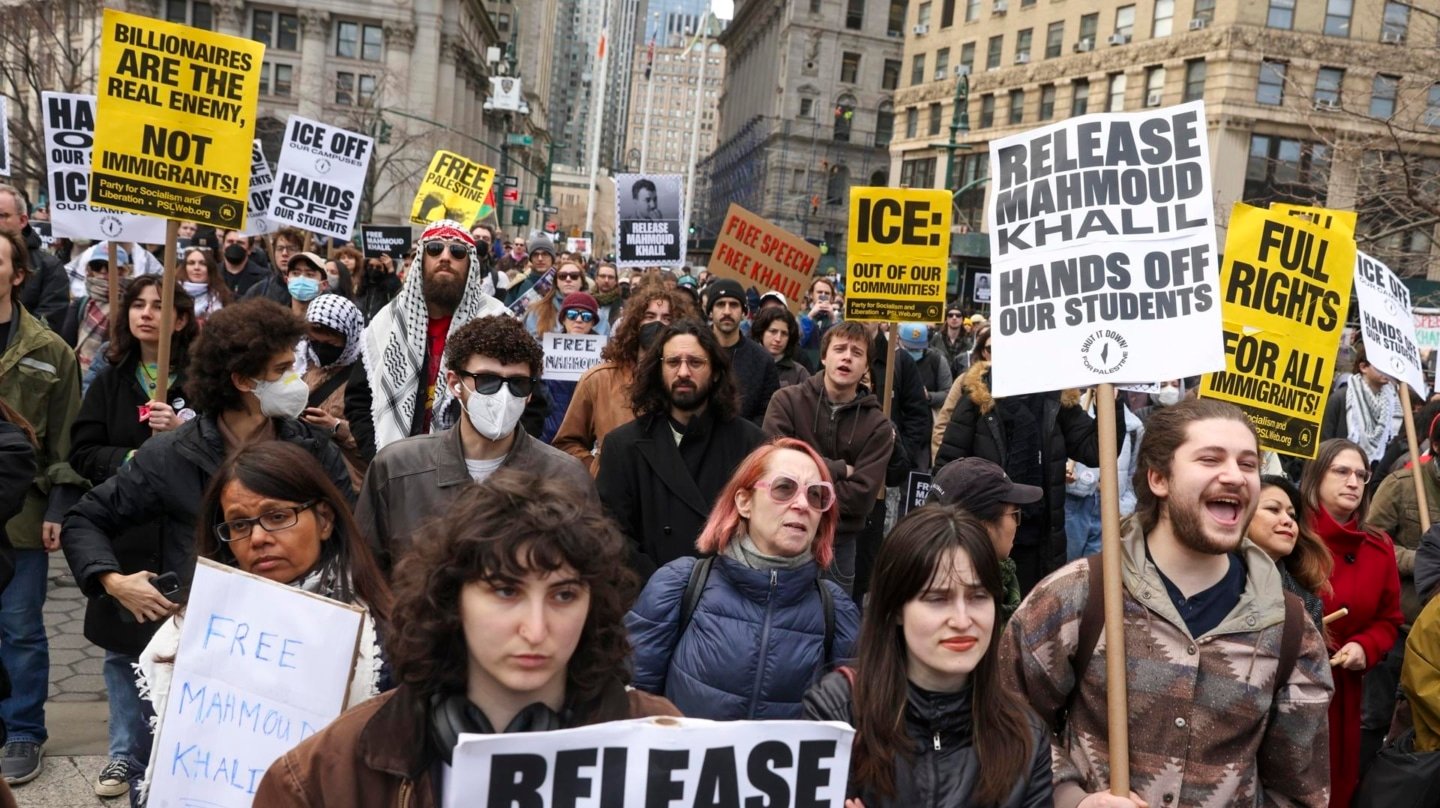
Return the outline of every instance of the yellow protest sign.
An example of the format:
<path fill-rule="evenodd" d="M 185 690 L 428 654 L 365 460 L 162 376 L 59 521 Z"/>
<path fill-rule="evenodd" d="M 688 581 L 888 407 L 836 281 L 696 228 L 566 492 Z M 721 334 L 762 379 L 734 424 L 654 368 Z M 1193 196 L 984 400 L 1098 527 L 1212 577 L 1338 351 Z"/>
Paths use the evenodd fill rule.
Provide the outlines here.
<path fill-rule="evenodd" d="M 1231 402 L 1243 408 L 1258 431 L 1262 448 L 1306 458 L 1314 457 L 1320 440 L 1321 423 L 1334 376 L 1333 362 L 1347 313 L 1354 276 L 1356 250 L 1353 238 L 1342 231 L 1326 229 L 1304 218 L 1236 203 L 1231 215 L 1221 275 L 1226 371 L 1204 375 L 1199 395 Z"/>
<path fill-rule="evenodd" d="M 792 313 L 798 313 L 800 306 L 820 257 L 819 248 L 803 238 L 777 226 L 736 204 L 730 203 L 720 235 L 716 241 L 708 269 L 714 274 L 741 282 L 743 287 L 758 286 L 761 292 L 773 290 L 783 294 Z"/>
<path fill-rule="evenodd" d="M 940 322 L 945 304 L 945 282 L 949 258 L 952 210 L 949 190 L 852 187 L 850 197 L 849 234 L 847 257 L 845 319 L 861 321 L 897 321 Z"/>
<path fill-rule="evenodd" d="M 1357 222 L 1357 213 L 1352 210 L 1337 210 L 1324 208 L 1283 203 L 1271 203 L 1270 210 L 1288 215 L 1301 217 L 1313 222 L 1324 228 L 1341 230 L 1353 237 Z"/>
<path fill-rule="evenodd" d="M 90 203 L 100 206 L 239 230 L 244 224 L 250 175 L 249 153 L 253 137 L 264 46 L 254 41 L 108 9 L 104 11 L 97 91 L 97 116 L 90 184 Z"/>
<path fill-rule="evenodd" d="M 479 217 L 480 208 L 484 205 L 495 176 L 494 169 L 449 151 L 441 150 L 435 153 L 413 201 L 410 219 L 412 223 L 424 225 L 442 219 L 452 219 L 470 227 Z"/>

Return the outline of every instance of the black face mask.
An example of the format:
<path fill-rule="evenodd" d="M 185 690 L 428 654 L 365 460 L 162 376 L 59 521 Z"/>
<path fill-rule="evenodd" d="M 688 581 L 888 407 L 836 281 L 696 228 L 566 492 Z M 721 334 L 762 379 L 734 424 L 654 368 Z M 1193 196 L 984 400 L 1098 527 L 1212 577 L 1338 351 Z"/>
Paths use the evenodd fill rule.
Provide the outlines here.
<path fill-rule="evenodd" d="M 227 263 L 234 265 L 243 263 L 247 257 L 248 253 L 244 246 L 239 244 L 231 244 L 224 248 L 223 255 Z"/>
<path fill-rule="evenodd" d="M 639 332 L 638 337 L 641 349 L 645 350 L 651 347 L 663 329 L 666 327 L 664 323 L 657 320 L 643 325 Z"/>
<path fill-rule="evenodd" d="M 619 294 L 622 299 L 628 298 L 630 295 L 630 284 L 619 284 Z"/>
<path fill-rule="evenodd" d="M 338 346 L 323 342 L 317 341 L 312 341 L 310 345 L 311 349 L 319 360 L 322 367 L 328 367 L 337 362 L 344 350 L 344 346 Z"/>

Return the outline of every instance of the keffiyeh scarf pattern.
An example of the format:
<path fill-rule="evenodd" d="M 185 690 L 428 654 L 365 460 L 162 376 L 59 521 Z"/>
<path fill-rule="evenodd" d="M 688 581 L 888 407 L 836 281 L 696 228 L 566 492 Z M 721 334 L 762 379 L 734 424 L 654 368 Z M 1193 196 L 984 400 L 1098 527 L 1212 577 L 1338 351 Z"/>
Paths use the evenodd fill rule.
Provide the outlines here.
<path fill-rule="evenodd" d="M 1399 401 L 1394 386 L 1386 384 L 1378 393 L 1371 389 L 1361 374 L 1356 373 L 1351 378 L 1346 391 L 1347 436 L 1362 448 L 1372 462 L 1379 459 L 1396 433 L 1395 423 L 1399 414 Z"/>

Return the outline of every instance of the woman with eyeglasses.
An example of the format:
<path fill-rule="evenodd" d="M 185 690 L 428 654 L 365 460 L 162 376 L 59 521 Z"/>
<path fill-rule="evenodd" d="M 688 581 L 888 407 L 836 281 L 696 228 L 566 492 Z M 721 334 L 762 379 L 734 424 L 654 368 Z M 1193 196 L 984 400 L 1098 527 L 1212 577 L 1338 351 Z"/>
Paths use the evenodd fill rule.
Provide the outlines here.
<path fill-rule="evenodd" d="M 859 623 L 858 609 L 839 586 L 820 577 L 832 561 L 834 534 L 839 517 L 831 475 L 822 457 L 803 441 L 781 437 L 754 450 L 742 461 L 718 498 L 695 548 L 707 558 L 680 558 L 665 565 L 653 575 L 626 619 L 633 647 L 634 687 L 666 697 L 687 716 L 719 720 L 800 718 L 805 691 L 830 669 L 852 656 Z"/>
<path fill-rule="evenodd" d="M 873 572 L 854 668 L 830 673 L 805 694 L 804 719 L 842 721 L 857 728 L 846 795 L 849 808 L 960 808 L 967 805 L 1018 808 L 1052 805 L 1050 744 L 1042 724 L 999 674 L 996 645 L 1002 629 L 999 604 L 1005 593 L 999 561 L 986 527 L 958 506 L 928 506 L 909 512 L 890 533 Z"/>
<path fill-rule="evenodd" d="M 563 319 L 563 301 L 570 295 L 585 289 L 584 271 L 580 264 L 566 259 L 556 265 L 553 285 L 542 296 L 528 307 L 525 322 L 526 330 L 539 341 L 545 333 L 569 332 Z"/>
<path fill-rule="evenodd" d="M 389 688 L 380 642 L 393 600 L 365 537 L 359 531 L 347 501 L 312 455 L 294 444 L 271 441 L 243 447 L 220 466 L 200 503 L 194 546 L 196 555 L 280 583 L 367 610 L 344 707 L 358 704 Z M 165 719 L 184 611 L 164 622 L 139 658 L 140 686 L 158 715 L 157 734 Z M 153 756 L 145 776 L 148 784 L 156 762 Z"/>
<path fill-rule="evenodd" d="M 561 325 L 565 334 L 586 335 L 596 333 L 599 325 L 599 305 L 595 298 L 586 292 L 573 292 L 565 296 L 561 304 Z M 558 431 L 576 389 L 577 381 L 545 379 L 544 383 L 551 402 L 540 439 L 548 444 Z"/>
<path fill-rule="evenodd" d="M 1326 626 L 1335 690 L 1329 711 L 1331 778 L 1331 807 L 1348 808 L 1360 777 L 1362 678 L 1394 645 L 1403 617 L 1399 604 L 1400 584 L 1395 552 L 1389 535 L 1364 527 L 1368 501 L 1367 485 L 1371 474 L 1368 458 L 1358 445 L 1344 438 L 1333 438 L 1320 444 L 1316 458 L 1307 465 L 1299 487 L 1307 523 L 1329 548 L 1334 566 L 1329 578 L 1330 592 L 1320 594 L 1326 616 L 1344 607 L 1349 612 Z"/>

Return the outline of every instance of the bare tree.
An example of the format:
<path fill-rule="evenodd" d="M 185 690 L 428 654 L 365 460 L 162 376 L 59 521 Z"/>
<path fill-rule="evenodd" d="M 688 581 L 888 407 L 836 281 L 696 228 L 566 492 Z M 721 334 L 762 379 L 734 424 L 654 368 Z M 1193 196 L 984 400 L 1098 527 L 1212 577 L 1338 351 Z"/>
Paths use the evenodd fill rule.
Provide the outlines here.
<path fill-rule="evenodd" d="M 331 80 L 331 97 L 336 99 L 338 108 L 332 118 L 335 125 L 376 138 L 376 148 L 369 165 L 359 213 L 360 221 L 368 222 L 374 219 L 376 209 L 397 194 L 403 218 L 408 212 L 410 200 L 404 195 L 413 194 L 431 159 L 441 131 L 412 117 L 386 116 L 386 99 L 403 96 L 403 89 L 393 91 L 390 85 L 401 85 L 387 71 L 374 77 L 374 87 L 339 87 Z"/>

